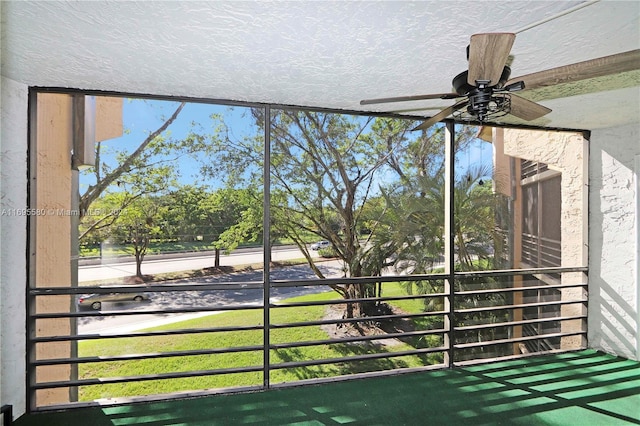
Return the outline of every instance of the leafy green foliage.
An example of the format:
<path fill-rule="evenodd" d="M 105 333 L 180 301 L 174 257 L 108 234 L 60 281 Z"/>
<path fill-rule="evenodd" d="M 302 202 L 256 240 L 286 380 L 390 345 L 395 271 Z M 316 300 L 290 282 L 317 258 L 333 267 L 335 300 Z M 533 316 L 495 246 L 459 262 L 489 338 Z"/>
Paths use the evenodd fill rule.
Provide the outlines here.
<path fill-rule="evenodd" d="M 136 260 L 136 276 L 142 277 L 141 265 L 147 252 L 148 247 L 152 238 L 162 235 L 162 221 L 168 206 L 157 199 L 145 197 L 146 198 L 137 198 L 129 204 L 127 208 L 121 211 L 114 226 L 111 227 L 111 238 L 120 243 L 129 243 L 131 246 L 131 250 Z"/>

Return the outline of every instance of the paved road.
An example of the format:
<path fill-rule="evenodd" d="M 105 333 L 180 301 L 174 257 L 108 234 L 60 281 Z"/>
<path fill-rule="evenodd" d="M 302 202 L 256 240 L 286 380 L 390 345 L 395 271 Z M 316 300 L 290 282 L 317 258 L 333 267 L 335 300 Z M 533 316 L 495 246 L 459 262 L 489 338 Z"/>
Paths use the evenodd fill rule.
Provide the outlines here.
<path fill-rule="evenodd" d="M 186 255 L 181 258 L 174 258 L 151 260 L 144 261 L 141 266 L 143 274 L 152 274 L 183 271 L 212 267 L 214 263 L 213 253 L 211 256 L 198 256 Z M 78 279 L 80 283 L 88 281 L 120 278 L 135 275 L 135 262 L 114 263 L 108 259 L 104 259 L 103 264 L 82 266 L 78 267 Z M 236 251 L 228 255 L 221 255 L 220 261 L 222 266 L 228 266 L 257 263 L 263 262 L 263 254 L 261 249 Z M 284 260 L 302 258 L 302 253 L 297 249 L 286 248 L 288 249 L 272 250 L 272 261 L 280 261 Z M 317 252 L 311 251 L 312 256 L 317 256 Z"/>
<path fill-rule="evenodd" d="M 263 293 L 261 289 L 245 288 L 195 291 L 182 291 L 155 293 L 151 295 L 149 300 L 138 303 L 133 302 L 103 303 L 102 312 L 125 310 L 141 312 L 141 315 L 113 317 L 86 317 L 78 319 L 78 334 L 95 334 L 122 333 L 212 314 L 208 312 L 204 313 L 175 314 L 143 314 L 149 310 L 190 308 L 197 307 L 222 307 L 235 304 L 262 304 Z M 235 283 L 258 282 L 262 281 L 262 271 L 254 271 L 191 279 L 186 279 L 171 281 L 178 284 L 199 283 Z M 272 269 L 272 279 L 293 279 L 302 281 L 316 278 L 310 268 L 306 265 Z M 271 290 L 272 300 L 276 300 L 306 294 L 328 291 L 327 287 L 321 286 L 299 286 L 301 287 L 279 288 Z M 319 266 L 326 277 L 339 277 L 342 273 L 339 261 L 322 262 Z"/>

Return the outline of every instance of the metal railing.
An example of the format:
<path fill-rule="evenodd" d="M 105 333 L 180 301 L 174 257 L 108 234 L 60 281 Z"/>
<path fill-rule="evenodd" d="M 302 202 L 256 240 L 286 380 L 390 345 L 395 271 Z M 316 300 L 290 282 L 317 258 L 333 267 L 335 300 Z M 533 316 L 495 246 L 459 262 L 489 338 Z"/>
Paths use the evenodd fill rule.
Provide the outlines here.
<path fill-rule="evenodd" d="M 543 267 L 555 267 L 561 265 L 561 242 L 558 240 L 551 239 L 530 234 L 526 234 L 522 233 L 522 261 L 528 264 Z"/>
<path fill-rule="evenodd" d="M 423 275 L 311 280 L 267 280 L 261 282 L 131 285 L 116 287 L 57 287 L 29 289 L 28 342 L 28 360 L 29 396 L 32 410 L 92 404 L 96 393 L 83 394 L 83 390 L 98 386 L 105 403 L 116 403 L 161 393 L 165 397 L 288 386 L 303 383 L 444 368 L 528 355 L 534 347 L 544 348 L 539 353 L 586 348 L 587 268 L 577 267 Z M 77 296 L 85 293 L 140 292 L 172 299 L 189 292 L 200 295 L 228 290 L 238 294 L 269 295 L 277 289 L 301 287 L 312 289 L 305 299 L 264 300 L 222 304 L 198 303 L 186 307 L 148 308 L 143 305 L 112 310 L 86 311 L 75 309 Z M 182 321 L 185 314 L 223 314 L 205 325 L 194 323 L 195 319 L 150 329 L 85 333 L 77 333 L 77 321 L 106 318 L 160 317 Z M 382 294 L 346 300 L 334 292 L 319 292 L 335 284 L 380 287 Z M 225 346 L 215 347 L 208 346 L 174 347 L 175 341 L 188 336 L 204 341 L 212 336 L 232 336 Z M 562 294 L 560 300 L 523 302 L 523 293 L 535 290 L 555 290 Z M 345 318 L 342 307 L 349 303 L 376 307 L 374 313 L 363 317 Z M 50 310 L 46 300 L 67 297 L 72 308 L 65 312 Z M 577 282 L 549 284 L 535 278 L 546 275 L 575 278 L 576 274 L 583 278 Z M 152 384 L 146 390 L 131 396 L 126 387 L 136 383 Z M 415 287 L 416 282 L 429 283 L 429 293 L 399 291 Z M 206 377 L 232 376 L 240 378 L 236 381 L 206 382 Z M 522 315 L 524 310 L 546 309 L 544 316 Z M 153 385 L 172 380 L 179 384 L 172 388 Z M 577 336 L 581 343 L 564 344 L 563 339 Z M 147 363 L 147 368 L 128 369 L 137 363 Z M 553 321 L 561 326 L 550 330 L 545 326 Z M 338 315 L 326 316 L 330 308 Z M 314 311 L 314 318 L 303 317 Z M 75 401 L 79 389 L 81 402 Z M 101 346 L 102 353 L 91 342 Z M 51 392 L 59 395 L 50 399 Z"/>

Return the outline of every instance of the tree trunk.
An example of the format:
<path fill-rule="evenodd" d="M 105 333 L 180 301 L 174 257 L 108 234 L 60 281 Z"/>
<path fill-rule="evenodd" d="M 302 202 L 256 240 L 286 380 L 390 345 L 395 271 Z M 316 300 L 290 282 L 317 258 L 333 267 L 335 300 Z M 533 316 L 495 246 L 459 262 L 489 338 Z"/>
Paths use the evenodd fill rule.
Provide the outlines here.
<path fill-rule="evenodd" d="M 134 251 L 136 262 L 136 277 L 142 278 L 143 276 L 141 270 L 141 265 L 145 256 L 150 240 L 147 236 L 138 236 L 140 235 L 134 237 L 133 241 L 134 247 Z"/>
<path fill-rule="evenodd" d="M 376 288 L 376 284 L 347 284 L 343 287 L 345 291 L 343 296 L 345 300 L 349 301 L 350 300 L 371 297 L 375 297 Z M 371 314 L 375 311 L 376 302 L 372 301 L 358 301 L 356 302 L 350 302 L 346 303 L 346 308 L 344 318 L 356 318 L 365 317 Z"/>
<path fill-rule="evenodd" d="M 143 254 L 137 251 L 136 251 L 135 255 L 136 261 L 136 276 L 140 278 L 142 278 L 141 266 L 143 259 Z"/>
<path fill-rule="evenodd" d="M 358 318 L 362 316 L 362 303 L 358 302 L 351 302 L 346 304 L 345 318 Z M 360 285 L 354 284 L 348 284 L 344 287 L 346 287 L 345 299 L 349 300 L 353 299 L 358 298 L 360 293 L 359 289 Z"/>
<path fill-rule="evenodd" d="M 215 268 L 219 268 L 220 266 L 220 251 L 222 251 L 218 248 L 215 248 L 214 265 Z"/>

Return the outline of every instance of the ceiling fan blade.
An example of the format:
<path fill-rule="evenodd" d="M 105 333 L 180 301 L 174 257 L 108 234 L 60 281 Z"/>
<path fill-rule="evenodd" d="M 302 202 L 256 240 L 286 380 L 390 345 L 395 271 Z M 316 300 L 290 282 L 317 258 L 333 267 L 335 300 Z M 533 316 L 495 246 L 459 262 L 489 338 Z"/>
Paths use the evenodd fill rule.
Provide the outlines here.
<path fill-rule="evenodd" d="M 509 80 L 506 84 L 508 84 L 519 81 L 524 81 L 525 85 L 525 89 L 529 90 L 551 86 L 559 84 L 578 81 L 586 79 L 615 74 L 640 69 L 640 49 L 630 51 L 567 65 L 529 74 Z"/>
<path fill-rule="evenodd" d="M 435 99 L 452 99 L 457 98 L 463 96 L 456 93 L 442 93 L 438 94 L 416 95 L 410 96 L 406 96 L 385 98 L 369 99 L 360 101 L 360 105 L 365 105 L 383 103 L 399 102 L 408 101 L 422 100 Z"/>
<path fill-rule="evenodd" d="M 469 69 L 467 83 L 476 87 L 476 81 L 481 80 L 490 80 L 490 86 L 498 84 L 516 36 L 512 33 L 486 33 L 472 35 L 469 48 Z"/>
<path fill-rule="evenodd" d="M 466 99 L 453 105 L 442 110 L 442 111 L 428 119 L 418 126 L 411 130 L 413 131 L 420 130 L 424 130 L 441 121 L 450 115 L 454 112 L 464 107 L 469 103 Z"/>
<path fill-rule="evenodd" d="M 532 121 L 545 115 L 552 111 L 552 110 L 537 103 L 513 94 L 510 95 L 511 103 L 511 107 L 510 114 L 522 119 L 529 121 Z"/>

